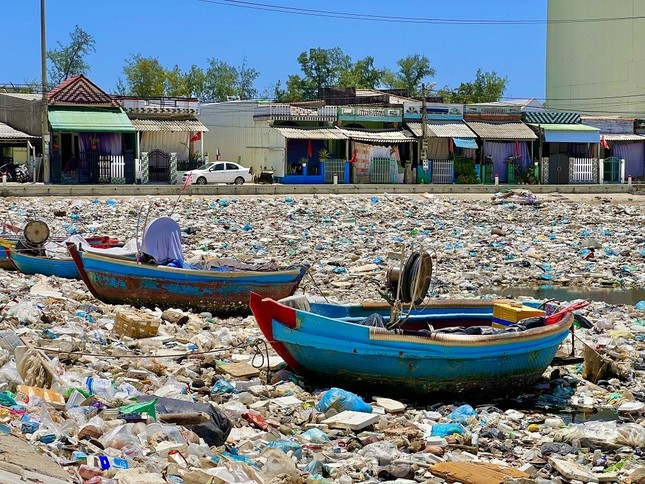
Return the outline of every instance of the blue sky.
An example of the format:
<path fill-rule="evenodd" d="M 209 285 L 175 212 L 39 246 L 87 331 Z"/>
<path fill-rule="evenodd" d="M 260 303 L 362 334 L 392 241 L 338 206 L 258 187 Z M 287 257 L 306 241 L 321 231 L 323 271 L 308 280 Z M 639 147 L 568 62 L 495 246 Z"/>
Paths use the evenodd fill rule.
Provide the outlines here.
<path fill-rule="evenodd" d="M 545 94 L 546 0 L 456 0 L 452 1 L 382 0 L 253 0 L 248 2 L 223 0 L 110 0 L 101 2 L 82 0 L 46 0 L 46 36 L 48 49 L 56 48 L 58 40 L 66 45 L 76 24 L 94 37 L 97 51 L 86 58 L 91 67 L 88 77 L 107 92 L 113 92 L 127 58 L 132 54 L 156 57 L 166 69 L 177 65 L 184 71 L 194 64 L 206 69 L 208 58 L 216 58 L 239 68 L 243 61 L 261 73 L 255 86 L 261 94 L 281 79 L 283 86 L 289 74 L 301 73 L 296 56 L 312 47 L 332 48 L 339 47 L 355 61 L 369 55 L 374 57 L 376 66 L 396 69 L 396 61 L 408 55 L 419 54 L 427 56 L 437 75 L 427 82 L 436 82 L 436 87 L 457 87 L 461 82 L 472 81 L 478 68 L 510 78 L 504 96 L 514 98 L 543 98 Z M 40 79 L 40 0 L 21 0 L 3 2 L 3 26 L 0 32 L 0 83 L 23 83 Z M 397 17 L 448 20 L 452 23 L 376 21 L 293 14 L 262 9 L 258 5 L 291 7 L 337 13 L 379 16 L 392 20 Z M 471 24 L 470 20 L 531 21 L 536 23 Z M 254 8 L 243 8 L 234 5 L 248 5 Z"/>

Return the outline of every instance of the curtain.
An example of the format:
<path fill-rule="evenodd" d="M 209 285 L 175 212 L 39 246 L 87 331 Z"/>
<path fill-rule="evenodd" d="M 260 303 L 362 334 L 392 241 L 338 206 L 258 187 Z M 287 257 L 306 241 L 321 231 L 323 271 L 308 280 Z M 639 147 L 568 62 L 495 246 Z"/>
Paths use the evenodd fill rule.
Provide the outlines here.
<path fill-rule="evenodd" d="M 104 153 L 109 153 L 113 155 L 122 155 L 122 146 L 121 133 L 79 133 L 78 140 L 79 138 L 79 149 L 81 154 L 91 150 L 91 145 L 98 140 L 98 146 L 97 151 Z"/>
<path fill-rule="evenodd" d="M 449 157 L 449 138 L 439 138 L 430 137 L 428 140 L 428 147 L 427 154 L 429 160 L 447 160 Z"/>
<path fill-rule="evenodd" d="M 612 155 L 618 158 L 625 160 L 625 180 L 629 175 L 634 178 L 643 176 L 645 171 L 645 143 L 641 142 L 636 143 L 620 144 L 613 144 L 611 148 Z"/>
<path fill-rule="evenodd" d="M 169 132 L 145 131 L 141 133 L 141 152 L 149 152 L 155 149 L 159 149 L 167 153 L 176 152 L 178 161 L 184 161 L 189 159 L 189 148 L 190 132 Z"/>
<path fill-rule="evenodd" d="M 499 175 L 500 182 L 508 182 L 507 162 L 510 156 L 515 156 L 516 147 L 514 142 L 494 142 L 484 141 L 483 148 L 483 156 L 491 155 L 493 162 L 494 174 Z M 532 164 L 526 142 L 519 142 L 520 152 L 520 163 L 523 171 L 527 171 Z"/>

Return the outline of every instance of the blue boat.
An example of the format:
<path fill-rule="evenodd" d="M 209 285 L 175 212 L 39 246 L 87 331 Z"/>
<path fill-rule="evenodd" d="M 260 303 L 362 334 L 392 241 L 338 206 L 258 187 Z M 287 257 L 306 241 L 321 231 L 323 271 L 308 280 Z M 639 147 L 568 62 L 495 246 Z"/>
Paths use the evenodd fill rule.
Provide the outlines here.
<path fill-rule="evenodd" d="M 279 301 L 252 293 L 250 307 L 266 339 L 291 368 L 314 381 L 329 385 L 372 389 L 392 393 L 411 391 L 417 394 L 437 393 L 454 394 L 468 392 L 472 395 L 489 394 L 506 395 L 532 382 L 541 376 L 553 359 L 558 348 L 567 335 L 574 320 L 573 312 L 565 311 L 557 318 L 533 317 L 504 328 L 495 328 L 493 324 L 494 305 L 509 301 L 481 300 L 434 300 L 413 306 L 393 329 L 390 321 L 391 307 L 385 303 L 345 305 L 310 300 L 303 296 L 296 296 Z"/>
<path fill-rule="evenodd" d="M 4 250 L 4 254 L 8 260 L 16 270 L 24 274 L 31 275 L 39 274 L 47 276 L 55 276 L 70 279 L 81 279 L 80 274 L 72 258 L 68 256 L 67 257 L 40 255 L 34 255 L 28 251 L 19 249 L 15 244 L 13 248 L 2 246 Z M 111 248 L 120 249 L 116 246 L 122 245 L 117 241 L 105 236 L 99 236 L 86 239 L 82 239 L 85 244 L 92 247 L 96 250 L 109 250 Z"/>
<path fill-rule="evenodd" d="M 282 298 L 294 294 L 308 268 L 300 265 L 273 270 L 203 270 L 190 268 L 155 265 L 107 257 L 84 251 L 80 251 L 71 243 L 68 248 L 84 282 L 91 293 L 101 301 L 114 304 L 128 304 L 138 307 L 142 306 L 167 308 L 172 307 L 206 311 L 219 315 L 230 314 L 249 313 L 248 303 L 251 292 L 257 292 L 269 297 Z"/>

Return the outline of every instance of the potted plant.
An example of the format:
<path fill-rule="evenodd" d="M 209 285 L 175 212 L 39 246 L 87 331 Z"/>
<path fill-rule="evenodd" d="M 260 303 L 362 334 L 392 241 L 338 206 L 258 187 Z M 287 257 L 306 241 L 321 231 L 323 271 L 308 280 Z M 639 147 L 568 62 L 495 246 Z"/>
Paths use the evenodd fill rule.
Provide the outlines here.
<path fill-rule="evenodd" d="M 318 155 L 320 161 L 323 162 L 327 160 L 332 156 L 326 148 L 321 148 L 323 149 L 319 150 Z"/>
<path fill-rule="evenodd" d="M 89 138 L 90 146 L 91 146 L 91 150 L 97 150 L 100 140 L 98 137 L 94 136 L 93 136 Z"/>
<path fill-rule="evenodd" d="M 306 157 L 302 157 L 304 158 L 301 158 L 300 162 L 303 168 L 305 168 L 307 164 L 307 160 L 308 161 Z"/>

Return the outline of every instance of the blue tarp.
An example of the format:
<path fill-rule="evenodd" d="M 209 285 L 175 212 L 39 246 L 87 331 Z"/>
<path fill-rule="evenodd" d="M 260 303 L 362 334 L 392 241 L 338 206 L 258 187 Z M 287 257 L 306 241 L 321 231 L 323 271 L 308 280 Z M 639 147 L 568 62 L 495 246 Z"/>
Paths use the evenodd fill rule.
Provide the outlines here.
<path fill-rule="evenodd" d="M 475 138 L 462 138 L 454 137 L 453 140 L 456 147 L 472 149 L 477 149 L 478 147 Z"/>

